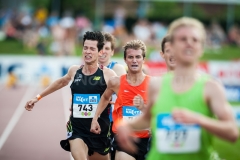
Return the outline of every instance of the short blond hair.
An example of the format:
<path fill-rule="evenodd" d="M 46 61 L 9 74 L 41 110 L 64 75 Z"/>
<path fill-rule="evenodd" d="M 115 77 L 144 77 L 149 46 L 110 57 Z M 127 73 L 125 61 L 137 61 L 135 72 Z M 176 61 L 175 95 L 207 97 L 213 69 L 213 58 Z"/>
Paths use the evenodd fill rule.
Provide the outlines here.
<path fill-rule="evenodd" d="M 146 50 L 146 46 L 143 41 L 139 40 L 132 40 L 128 42 L 123 46 L 124 52 L 124 59 L 126 59 L 126 53 L 127 49 L 132 49 L 136 50 L 140 49 L 142 50 L 142 54 L 143 58 L 145 58 L 147 49 Z"/>
<path fill-rule="evenodd" d="M 202 43 L 204 46 L 206 39 L 206 33 L 205 28 L 203 24 L 203 23 L 198 20 L 194 18 L 186 17 L 181 17 L 183 18 L 179 18 L 175 20 L 171 23 L 169 27 L 168 33 L 170 36 L 172 41 L 173 37 L 174 31 L 180 27 L 185 26 L 190 26 L 198 29 L 200 32 L 202 36 Z"/>

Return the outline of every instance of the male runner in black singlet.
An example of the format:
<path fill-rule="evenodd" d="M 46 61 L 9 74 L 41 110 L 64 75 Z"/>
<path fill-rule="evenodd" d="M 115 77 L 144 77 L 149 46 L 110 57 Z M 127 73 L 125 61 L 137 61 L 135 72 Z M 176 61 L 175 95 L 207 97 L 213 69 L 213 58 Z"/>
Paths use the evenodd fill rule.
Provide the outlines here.
<path fill-rule="evenodd" d="M 82 66 L 74 65 L 70 67 L 67 74 L 54 82 L 40 94 L 39 94 L 34 98 L 28 101 L 25 106 L 26 110 L 31 111 L 34 106 L 34 104 L 42 98 L 65 86 L 72 80 L 73 81 L 70 87 L 72 92 L 72 114 L 70 119 L 73 132 L 72 133 L 67 140 L 61 141 L 61 146 L 66 150 L 71 151 L 72 155 L 75 160 L 83 160 L 87 159 L 92 160 L 96 159 L 101 160 L 108 160 L 109 158 L 108 153 L 110 148 L 109 135 L 109 126 L 110 126 L 108 110 L 110 103 L 108 105 L 99 118 L 99 123 L 102 129 L 101 133 L 97 135 L 90 132 L 90 128 L 93 115 L 94 116 L 99 100 L 106 88 L 108 80 L 112 77 L 117 75 L 111 70 L 98 64 L 98 58 L 99 54 L 102 54 L 102 50 L 104 45 L 104 38 L 101 32 L 86 32 L 83 38 L 83 59 L 86 65 Z"/>

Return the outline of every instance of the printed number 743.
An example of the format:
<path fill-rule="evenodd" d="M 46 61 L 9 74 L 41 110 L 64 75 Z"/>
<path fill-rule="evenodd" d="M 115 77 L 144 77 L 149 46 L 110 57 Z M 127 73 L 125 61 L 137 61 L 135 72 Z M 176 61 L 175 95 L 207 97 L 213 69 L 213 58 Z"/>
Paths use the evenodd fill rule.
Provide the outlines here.
<path fill-rule="evenodd" d="M 91 104 L 87 105 L 86 104 L 84 105 L 80 104 L 79 106 L 78 104 L 79 110 L 80 111 L 92 111 L 93 110 L 93 106 Z"/>

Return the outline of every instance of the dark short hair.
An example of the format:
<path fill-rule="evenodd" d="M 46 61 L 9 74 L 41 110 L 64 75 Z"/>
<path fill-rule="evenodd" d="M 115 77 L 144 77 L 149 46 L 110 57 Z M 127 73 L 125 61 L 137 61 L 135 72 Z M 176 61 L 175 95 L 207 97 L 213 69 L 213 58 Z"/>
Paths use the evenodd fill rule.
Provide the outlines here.
<path fill-rule="evenodd" d="M 99 42 L 97 44 L 98 51 L 102 50 L 104 45 L 104 38 L 103 34 L 99 31 L 89 31 L 85 32 L 85 33 L 83 37 L 83 46 L 85 41 L 86 40 L 90 40 Z"/>
<path fill-rule="evenodd" d="M 142 50 L 142 54 L 143 58 L 145 58 L 147 49 L 146 46 L 143 41 L 139 40 L 132 40 L 128 42 L 123 46 L 124 52 L 124 59 L 126 59 L 127 49 L 132 49 L 136 50 L 140 49 Z"/>
<path fill-rule="evenodd" d="M 102 32 L 106 42 L 110 42 L 111 44 L 111 50 L 114 50 L 115 48 L 115 38 L 112 34 L 104 32 Z"/>
<path fill-rule="evenodd" d="M 161 43 L 161 49 L 164 54 L 165 47 L 165 45 L 167 42 L 171 42 L 171 39 L 169 35 L 166 35 L 163 39 Z"/>

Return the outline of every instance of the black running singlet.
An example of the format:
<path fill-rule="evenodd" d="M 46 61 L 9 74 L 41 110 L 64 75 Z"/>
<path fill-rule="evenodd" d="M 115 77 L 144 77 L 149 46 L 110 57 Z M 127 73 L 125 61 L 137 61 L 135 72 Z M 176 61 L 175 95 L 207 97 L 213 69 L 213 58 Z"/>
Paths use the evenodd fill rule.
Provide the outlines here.
<path fill-rule="evenodd" d="M 72 114 L 70 119 L 71 121 L 73 131 L 72 135 L 79 135 L 89 137 L 105 137 L 108 135 L 110 123 L 108 110 L 111 105 L 109 103 L 108 105 L 102 113 L 98 119 L 99 124 L 101 128 L 101 134 L 95 134 L 91 132 L 90 131 L 91 123 L 96 111 L 100 98 L 104 92 L 107 86 L 104 77 L 102 69 L 98 68 L 98 70 L 92 75 L 84 75 L 82 72 L 82 68 L 80 68 L 76 73 L 74 77 L 74 79 L 70 87 L 71 88 L 72 96 Z"/>

